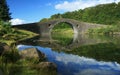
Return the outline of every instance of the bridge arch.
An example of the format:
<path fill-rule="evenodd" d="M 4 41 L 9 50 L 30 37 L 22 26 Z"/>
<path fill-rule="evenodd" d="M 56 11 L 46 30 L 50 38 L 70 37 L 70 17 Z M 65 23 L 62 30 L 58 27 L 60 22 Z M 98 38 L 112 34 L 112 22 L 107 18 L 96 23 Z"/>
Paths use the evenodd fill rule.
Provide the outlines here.
<path fill-rule="evenodd" d="M 43 40 L 44 39 L 48 37 L 51 38 L 51 34 L 53 33 L 51 33 L 53 29 L 57 24 L 62 23 L 66 23 L 71 26 L 72 30 L 73 28 L 74 36 L 78 35 L 79 29 L 79 23 L 77 23 L 74 21 L 70 19 L 55 19 L 57 20 L 52 20 L 45 23 L 40 23 L 40 33 L 42 38 L 43 36 Z"/>
<path fill-rule="evenodd" d="M 59 21 L 61 22 L 57 22 L 53 24 L 54 25 L 49 24 L 50 32 L 51 33 L 54 27 L 59 24 L 61 23 L 65 23 L 68 24 L 73 30 L 75 35 L 76 34 L 78 33 L 77 27 L 73 24 L 69 22 L 63 21 Z"/>

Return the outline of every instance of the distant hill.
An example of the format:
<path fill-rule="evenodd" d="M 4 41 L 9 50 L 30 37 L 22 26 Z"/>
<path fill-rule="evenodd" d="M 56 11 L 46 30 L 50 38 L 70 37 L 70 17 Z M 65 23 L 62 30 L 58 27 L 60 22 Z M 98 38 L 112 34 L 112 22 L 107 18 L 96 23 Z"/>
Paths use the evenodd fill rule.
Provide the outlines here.
<path fill-rule="evenodd" d="M 120 1 L 118 4 L 114 3 L 106 4 L 102 4 L 92 7 L 86 8 L 82 10 L 81 9 L 77 11 L 62 13 L 64 14 L 58 14 L 60 13 L 51 16 L 49 19 L 45 19 L 44 17 L 43 21 L 46 20 L 60 18 L 66 18 L 73 19 L 81 21 L 95 23 L 102 24 L 113 25 L 120 24 Z"/>

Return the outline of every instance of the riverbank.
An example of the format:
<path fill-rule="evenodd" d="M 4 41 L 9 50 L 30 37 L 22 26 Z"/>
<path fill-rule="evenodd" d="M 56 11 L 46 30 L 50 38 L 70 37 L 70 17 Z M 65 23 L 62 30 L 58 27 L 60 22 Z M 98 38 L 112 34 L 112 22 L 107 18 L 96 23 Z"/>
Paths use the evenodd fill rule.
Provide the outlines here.
<path fill-rule="evenodd" d="M 119 25 L 109 25 L 111 26 L 107 26 L 103 28 L 89 29 L 86 33 L 86 34 L 99 35 L 120 35 L 120 30 L 118 29 L 120 29 Z"/>
<path fill-rule="evenodd" d="M 36 49 L 28 49 L 22 50 L 27 52 L 20 53 L 23 52 L 19 50 L 16 47 L 15 43 L 20 41 L 28 39 L 39 35 L 35 33 L 23 30 L 10 28 L 11 32 L 7 32 L 6 34 L 2 34 L 4 33 L 3 30 L 3 28 L 0 28 L 1 32 L 2 31 L 0 35 L 1 35 L 0 38 L 0 74 L 3 75 L 47 75 L 48 72 L 51 75 L 56 75 L 57 69 L 55 64 L 50 62 L 47 62 L 45 55 L 45 54 L 42 53 Z M 24 57 L 23 59 L 23 55 L 29 57 Z M 4 31 L 8 31 L 6 30 L 4 30 Z M 31 54 L 29 53 L 32 52 Z M 37 55 L 37 59 L 36 57 Z"/>
<path fill-rule="evenodd" d="M 8 47 L 11 48 L 3 52 L 0 57 L 0 69 L 1 73 L 0 74 L 3 75 L 42 75 L 40 74 L 45 75 L 47 75 L 49 72 L 49 75 L 56 75 L 57 71 L 57 67 L 54 63 L 48 62 L 47 62 L 45 54 L 35 48 L 28 48 L 23 50 L 19 50 L 15 48 L 12 48 Z"/>
<path fill-rule="evenodd" d="M 31 32 L 23 30 L 18 29 L 16 30 L 18 31 L 13 34 L 5 34 L 1 37 L 0 38 L 0 42 L 3 42 L 8 44 L 9 45 L 10 45 L 18 41 L 24 40 L 30 38 L 37 36 L 38 36 L 38 34 Z"/>

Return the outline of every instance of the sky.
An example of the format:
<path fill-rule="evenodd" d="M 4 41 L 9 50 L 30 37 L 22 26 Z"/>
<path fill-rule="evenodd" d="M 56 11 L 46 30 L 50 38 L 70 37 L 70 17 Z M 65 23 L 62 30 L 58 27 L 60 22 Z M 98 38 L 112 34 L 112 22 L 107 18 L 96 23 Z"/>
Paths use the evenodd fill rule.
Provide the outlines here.
<path fill-rule="evenodd" d="M 96 6 L 94 5 L 103 4 L 115 2 L 116 3 L 120 2 L 120 0 L 6 0 L 8 5 L 10 9 L 11 14 L 12 12 L 11 16 L 13 19 L 9 22 L 12 22 L 13 25 L 25 23 L 30 23 L 37 22 L 44 18 L 48 18 L 52 15 L 59 13 L 64 13 L 70 11 L 70 12 L 73 11 L 86 8 L 87 7 Z"/>

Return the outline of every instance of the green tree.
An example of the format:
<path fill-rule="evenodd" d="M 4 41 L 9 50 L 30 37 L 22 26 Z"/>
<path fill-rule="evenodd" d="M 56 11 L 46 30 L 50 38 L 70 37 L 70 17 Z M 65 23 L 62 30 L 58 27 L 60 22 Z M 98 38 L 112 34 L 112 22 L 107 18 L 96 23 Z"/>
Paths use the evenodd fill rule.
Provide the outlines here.
<path fill-rule="evenodd" d="M 46 18 L 44 18 L 39 21 L 41 22 L 46 22 L 50 19 Z"/>
<path fill-rule="evenodd" d="M 0 36 L 2 36 L 6 34 L 12 33 L 13 31 L 11 27 L 11 24 L 8 22 L 0 21 Z"/>
<path fill-rule="evenodd" d="M 9 21 L 11 18 L 10 14 L 11 15 L 10 11 L 9 13 L 9 8 L 7 4 L 6 0 L 0 0 L 0 20 L 7 21 Z"/>
<path fill-rule="evenodd" d="M 91 7 L 90 7 L 83 9 L 82 9 L 75 11 L 70 12 L 66 12 L 62 14 L 58 14 L 52 15 L 50 19 L 55 19 L 60 18 L 60 16 L 63 18 L 74 19 L 80 21 L 88 22 L 102 24 L 111 25 L 115 25 L 119 23 L 120 21 L 120 3 L 119 1 L 116 5 L 116 3 L 102 4 Z"/>
<path fill-rule="evenodd" d="M 51 16 L 51 19 L 58 19 L 62 18 L 61 14 L 59 13 L 57 14 L 55 14 Z"/>

